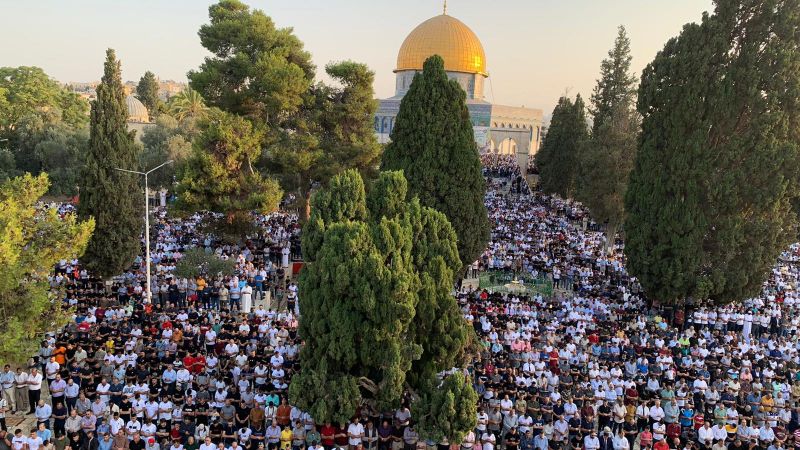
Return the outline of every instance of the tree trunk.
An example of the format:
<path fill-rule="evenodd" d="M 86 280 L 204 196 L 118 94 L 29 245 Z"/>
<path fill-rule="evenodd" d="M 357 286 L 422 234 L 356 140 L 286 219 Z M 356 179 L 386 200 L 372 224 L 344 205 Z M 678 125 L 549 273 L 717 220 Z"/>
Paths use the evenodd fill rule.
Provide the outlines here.
<path fill-rule="evenodd" d="M 612 255 L 613 251 L 615 240 L 616 233 L 619 227 L 616 222 L 609 221 L 606 227 L 606 238 L 605 251 L 607 255 Z"/>
<path fill-rule="evenodd" d="M 310 216 L 310 201 L 311 193 L 309 188 L 300 186 L 297 191 L 297 198 L 295 204 L 298 210 L 298 215 L 301 224 L 305 224 L 308 220 Z"/>

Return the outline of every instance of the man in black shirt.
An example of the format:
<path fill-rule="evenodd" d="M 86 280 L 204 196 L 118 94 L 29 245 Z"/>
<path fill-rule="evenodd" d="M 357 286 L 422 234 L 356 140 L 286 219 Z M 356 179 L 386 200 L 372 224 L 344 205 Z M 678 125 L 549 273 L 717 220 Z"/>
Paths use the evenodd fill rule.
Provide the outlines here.
<path fill-rule="evenodd" d="M 518 433 L 517 428 L 511 428 L 506 435 L 505 440 L 505 450 L 518 450 L 520 442 L 520 438 Z"/>
<path fill-rule="evenodd" d="M 129 443 L 129 450 L 144 450 L 146 446 L 144 441 L 141 437 L 139 433 L 135 433 L 133 438 Z"/>
<path fill-rule="evenodd" d="M 728 446 L 728 450 L 744 450 L 749 446 L 746 446 L 742 440 L 737 436 L 735 440 L 730 444 Z"/>

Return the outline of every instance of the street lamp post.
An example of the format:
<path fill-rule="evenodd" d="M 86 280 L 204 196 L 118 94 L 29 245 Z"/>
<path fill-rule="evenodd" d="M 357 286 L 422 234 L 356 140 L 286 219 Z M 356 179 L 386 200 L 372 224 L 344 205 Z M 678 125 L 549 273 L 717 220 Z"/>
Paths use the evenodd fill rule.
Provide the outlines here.
<path fill-rule="evenodd" d="M 151 303 L 152 299 L 151 294 L 151 273 L 150 266 L 151 262 L 150 253 L 149 222 L 149 198 L 148 175 L 158 169 L 166 165 L 173 163 L 173 160 L 169 160 L 145 172 L 135 171 L 118 168 L 114 168 L 118 171 L 140 175 L 144 175 L 145 209 L 145 222 L 146 272 L 146 286 L 145 290 L 146 302 Z"/>

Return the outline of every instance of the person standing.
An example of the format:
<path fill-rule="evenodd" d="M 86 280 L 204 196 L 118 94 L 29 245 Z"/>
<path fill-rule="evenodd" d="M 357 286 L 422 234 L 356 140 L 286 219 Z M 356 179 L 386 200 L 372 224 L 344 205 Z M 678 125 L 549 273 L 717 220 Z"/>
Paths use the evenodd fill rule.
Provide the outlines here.
<path fill-rule="evenodd" d="M 6 421 L 6 414 L 9 410 L 7 401 L 4 397 L 0 397 L 0 430 L 5 431 L 7 430 Z"/>
<path fill-rule="evenodd" d="M 359 446 L 362 444 L 362 440 L 364 435 L 364 428 L 362 424 L 358 422 L 358 418 L 354 416 L 352 423 L 347 427 L 348 442 L 351 450 L 355 450 Z"/>
<path fill-rule="evenodd" d="M 5 398 L 11 412 L 14 413 L 17 411 L 16 399 L 14 390 L 15 382 L 15 374 L 10 370 L 10 365 L 6 364 L 3 372 L 0 376 L 0 385 L 2 385 L 2 397 Z"/>
<path fill-rule="evenodd" d="M 282 257 L 281 261 L 281 265 L 284 269 L 289 267 L 289 258 L 291 251 L 289 242 L 287 241 L 284 245 L 281 251 Z"/>
<path fill-rule="evenodd" d="M 378 444 L 378 435 L 377 430 L 374 426 L 373 422 L 369 421 L 364 431 L 362 439 L 362 448 L 365 450 L 377 450 Z"/>
<path fill-rule="evenodd" d="M 28 390 L 28 373 L 22 370 L 22 368 L 17 368 L 15 378 L 15 392 L 17 411 L 23 413 L 30 410 Z"/>
<path fill-rule="evenodd" d="M 39 373 L 38 369 L 33 367 L 27 381 L 28 389 L 29 409 L 30 407 L 29 414 L 34 414 L 36 405 L 37 405 L 41 396 L 41 390 L 43 378 L 41 373 Z"/>
<path fill-rule="evenodd" d="M 244 285 L 241 289 L 242 312 L 249 314 L 251 310 L 252 306 L 252 300 L 253 288 L 248 284 Z"/>

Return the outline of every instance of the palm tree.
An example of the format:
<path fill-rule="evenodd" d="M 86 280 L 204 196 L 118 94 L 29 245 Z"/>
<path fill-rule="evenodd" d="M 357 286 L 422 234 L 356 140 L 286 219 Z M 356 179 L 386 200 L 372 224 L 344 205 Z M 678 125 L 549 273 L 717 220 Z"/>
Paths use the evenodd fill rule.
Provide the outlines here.
<path fill-rule="evenodd" d="M 198 118 L 204 116 L 208 109 L 201 95 L 196 91 L 190 88 L 187 88 L 170 99 L 169 106 L 170 112 L 178 121 L 182 121 L 187 118 Z"/>

